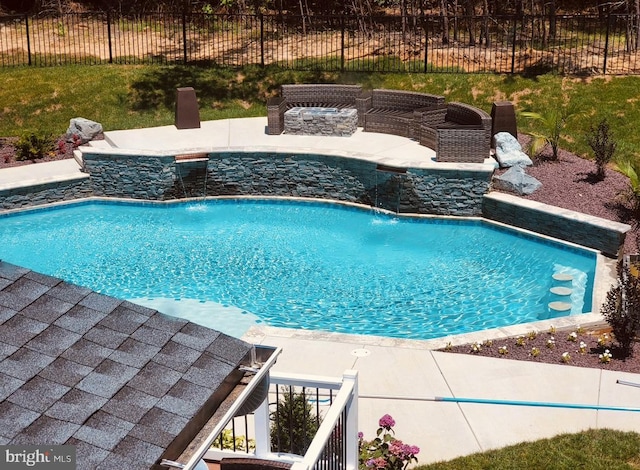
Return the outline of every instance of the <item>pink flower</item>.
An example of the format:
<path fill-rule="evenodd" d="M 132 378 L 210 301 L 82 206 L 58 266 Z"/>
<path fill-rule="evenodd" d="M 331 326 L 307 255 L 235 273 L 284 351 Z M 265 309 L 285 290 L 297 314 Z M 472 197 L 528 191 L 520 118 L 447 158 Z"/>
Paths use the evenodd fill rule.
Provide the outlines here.
<path fill-rule="evenodd" d="M 389 414 L 385 414 L 385 415 L 381 417 L 379 421 L 379 425 L 381 428 L 385 428 L 386 430 L 390 430 L 396 424 L 394 420 Z"/>
<path fill-rule="evenodd" d="M 419 451 L 419 447 L 405 444 L 400 440 L 393 440 L 389 445 L 389 452 L 393 455 L 403 460 L 409 460 L 413 458 Z"/>
<path fill-rule="evenodd" d="M 385 458 L 381 457 L 376 458 L 368 460 L 366 463 L 366 466 L 372 468 L 383 469 L 385 468 L 387 463 Z"/>
<path fill-rule="evenodd" d="M 358 432 L 358 440 L 363 440 L 364 435 L 363 432 Z"/>

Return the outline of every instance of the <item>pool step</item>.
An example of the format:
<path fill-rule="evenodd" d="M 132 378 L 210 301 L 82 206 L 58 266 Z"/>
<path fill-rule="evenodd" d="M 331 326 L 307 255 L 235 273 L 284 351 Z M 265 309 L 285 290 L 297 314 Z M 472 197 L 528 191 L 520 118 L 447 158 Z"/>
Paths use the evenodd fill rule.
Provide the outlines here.
<path fill-rule="evenodd" d="M 571 295 L 573 291 L 571 288 L 567 287 L 560 286 L 550 287 L 550 292 L 555 295 L 560 296 L 569 296 Z"/>
<path fill-rule="evenodd" d="M 547 305 L 549 318 L 552 318 L 563 315 L 571 311 L 573 306 L 571 301 L 573 276 L 569 273 L 557 272 L 552 275 L 552 286 L 549 290 L 550 300 Z"/>
<path fill-rule="evenodd" d="M 559 282 L 570 282 L 573 280 L 573 276 L 571 274 L 559 272 L 560 273 L 555 273 L 552 275 L 552 279 Z"/>
<path fill-rule="evenodd" d="M 570 311 L 572 307 L 571 303 L 567 302 L 557 301 L 553 301 L 548 304 L 549 309 L 551 313 L 560 313 Z"/>

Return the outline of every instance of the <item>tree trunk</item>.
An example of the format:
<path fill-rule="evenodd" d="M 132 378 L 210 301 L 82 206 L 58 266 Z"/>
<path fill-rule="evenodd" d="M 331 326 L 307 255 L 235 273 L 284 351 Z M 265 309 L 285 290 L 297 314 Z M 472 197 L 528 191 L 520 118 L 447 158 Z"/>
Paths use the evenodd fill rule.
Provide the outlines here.
<path fill-rule="evenodd" d="M 474 27 L 475 25 L 475 17 L 474 0 L 466 0 L 465 5 L 465 16 L 467 17 L 468 27 L 468 46 L 475 46 L 476 43 Z"/>
<path fill-rule="evenodd" d="M 483 28 L 484 42 L 486 47 L 491 47 L 491 41 L 489 29 L 489 18 L 490 14 L 489 9 L 488 0 L 483 0 Z"/>
<path fill-rule="evenodd" d="M 304 8 L 303 4 L 303 0 L 299 0 L 299 5 L 301 17 L 302 25 L 302 31 L 306 36 L 306 21 Z"/>
<path fill-rule="evenodd" d="M 555 0 L 549 0 L 548 4 L 549 12 L 549 30 L 548 32 L 549 40 L 552 41 L 556 38 L 556 30 L 557 29 L 556 24 L 556 7 Z"/>
<path fill-rule="evenodd" d="M 442 41 L 443 45 L 448 45 L 450 40 L 449 35 L 449 18 L 447 8 L 447 0 L 441 0 L 440 10 L 442 19 Z"/>

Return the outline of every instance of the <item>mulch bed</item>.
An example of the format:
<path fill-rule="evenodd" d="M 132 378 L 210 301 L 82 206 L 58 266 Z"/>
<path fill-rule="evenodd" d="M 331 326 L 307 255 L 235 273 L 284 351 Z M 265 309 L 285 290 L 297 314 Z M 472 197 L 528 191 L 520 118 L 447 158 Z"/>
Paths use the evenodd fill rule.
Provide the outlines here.
<path fill-rule="evenodd" d="M 624 358 L 616 346 L 615 341 L 607 327 L 596 330 L 583 331 L 579 330 L 546 331 L 520 337 L 489 341 L 484 341 L 479 344 L 468 344 L 444 348 L 440 351 L 489 357 L 529 361 L 533 362 L 593 368 L 623 372 L 640 373 L 640 343 L 636 342 L 633 349 L 634 354 L 630 357 Z M 609 362 L 605 361 L 604 354 L 608 350 L 611 355 Z M 563 353 L 568 353 L 568 357 L 563 357 Z"/>

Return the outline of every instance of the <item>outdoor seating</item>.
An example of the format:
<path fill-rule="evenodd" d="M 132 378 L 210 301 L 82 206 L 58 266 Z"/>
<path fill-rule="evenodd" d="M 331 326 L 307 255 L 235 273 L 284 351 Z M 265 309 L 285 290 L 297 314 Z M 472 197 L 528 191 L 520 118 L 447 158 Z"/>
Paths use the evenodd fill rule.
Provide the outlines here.
<path fill-rule="evenodd" d="M 421 112 L 432 109 L 444 104 L 445 97 L 423 93 L 398 90 L 375 89 L 356 100 L 359 117 L 359 123 L 365 132 L 377 132 L 398 135 L 411 138 L 417 138 L 421 121 Z"/>
<path fill-rule="evenodd" d="M 436 160 L 442 162 L 482 163 L 490 155 L 492 118 L 482 110 L 466 104 L 456 102 L 452 102 L 432 110 L 421 113 L 421 121 L 419 135 L 420 144 L 433 149 L 436 153 Z"/>
<path fill-rule="evenodd" d="M 267 133 L 271 135 L 281 134 L 284 130 L 284 115 L 286 111 L 295 107 L 312 107 L 345 109 L 346 108 L 356 108 L 356 98 L 362 94 L 362 87 L 358 85 L 316 84 L 290 84 L 281 86 L 281 96 L 269 99 L 267 103 L 268 126 Z"/>

